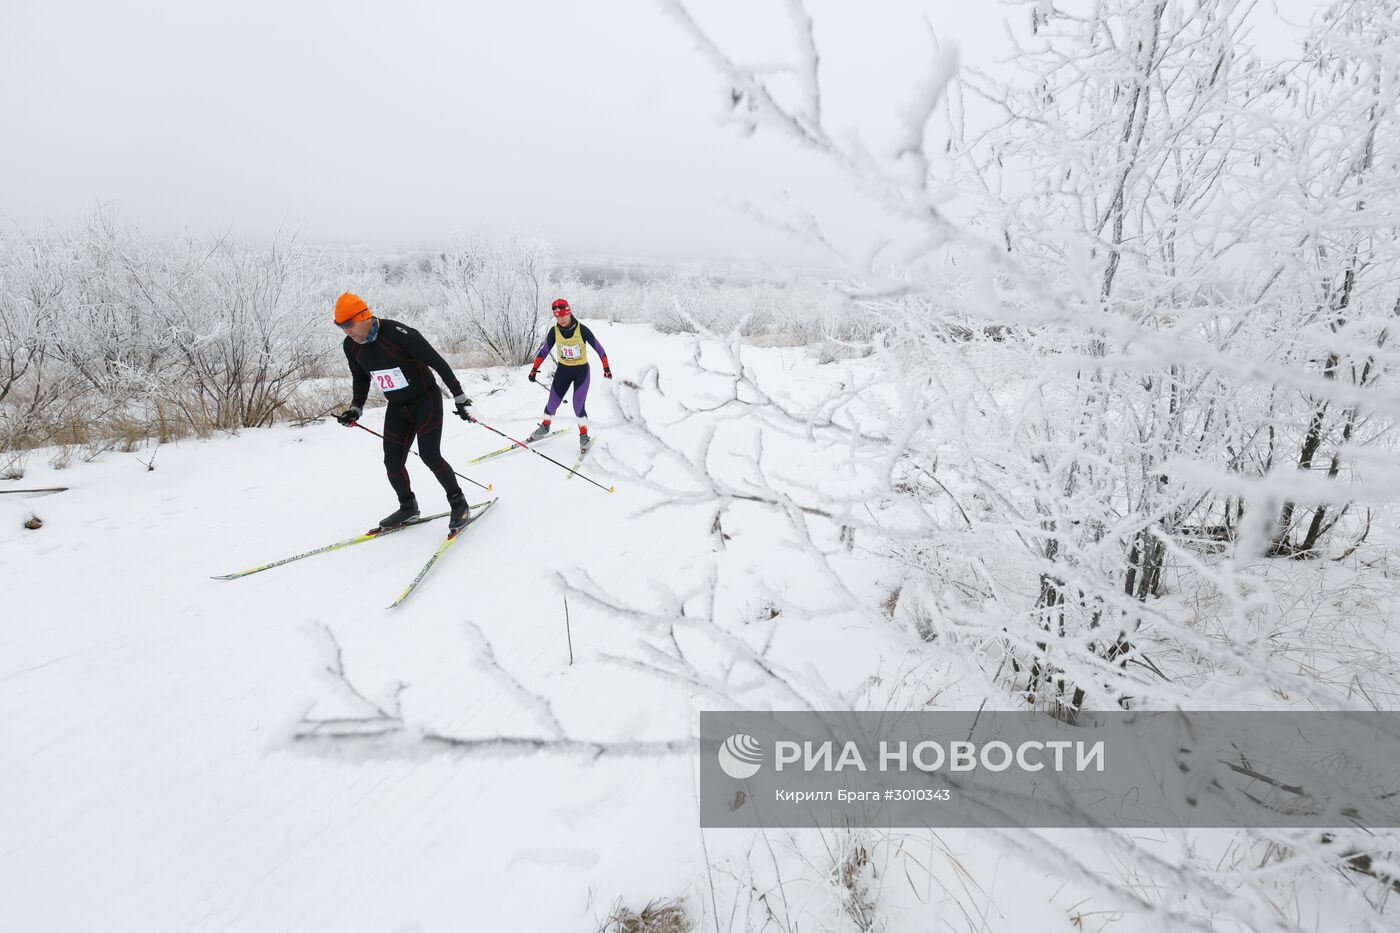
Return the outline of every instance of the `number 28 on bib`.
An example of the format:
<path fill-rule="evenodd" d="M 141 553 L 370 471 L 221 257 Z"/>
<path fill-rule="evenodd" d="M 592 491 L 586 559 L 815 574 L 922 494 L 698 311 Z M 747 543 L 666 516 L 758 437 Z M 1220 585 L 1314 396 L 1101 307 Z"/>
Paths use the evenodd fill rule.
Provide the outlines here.
<path fill-rule="evenodd" d="M 375 385 L 385 394 L 408 386 L 408 381 L 399 367 L 388 369 L 371 371 L 371 378 Z"/>

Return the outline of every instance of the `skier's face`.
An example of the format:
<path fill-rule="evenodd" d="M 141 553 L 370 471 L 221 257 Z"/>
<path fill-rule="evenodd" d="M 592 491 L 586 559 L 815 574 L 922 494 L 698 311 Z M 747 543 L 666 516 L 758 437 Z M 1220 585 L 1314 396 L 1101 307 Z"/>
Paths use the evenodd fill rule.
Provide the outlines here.
<path fill-rule="evenodd" d="M 365 343 L 371 329 L 373 321 L 372 317 L 367 315 L 363 319 L 354 321 L 346 325 L 340 325 L 342 330 L 356 342 L 361 344 Z"/>
<path fill-rule="evenodd" d="M 560 313 L 556 313 L 555 317 L 557 324 L 561 327 L 568 327 L 572 322 L 572 317 L 570 313 L 566 311 Z"/>

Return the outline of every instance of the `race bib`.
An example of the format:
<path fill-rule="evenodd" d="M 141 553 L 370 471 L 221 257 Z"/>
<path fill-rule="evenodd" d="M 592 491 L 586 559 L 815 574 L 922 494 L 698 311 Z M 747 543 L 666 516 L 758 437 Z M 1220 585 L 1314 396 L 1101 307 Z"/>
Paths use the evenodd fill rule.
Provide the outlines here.
<path fill-rule="evenodd" d="M 561 359 L 572 360 L 581 358 L 582 354 L 582 347 L 578 345 L 567 344 L 560 347 Z"/>
<path fill-rule="evenodd" d="M 396 368 L 372 371 L 371 376 L 374 383 L 382 392 L 386 393 L 407 387 L 408 382 L 400 368 Z"/>

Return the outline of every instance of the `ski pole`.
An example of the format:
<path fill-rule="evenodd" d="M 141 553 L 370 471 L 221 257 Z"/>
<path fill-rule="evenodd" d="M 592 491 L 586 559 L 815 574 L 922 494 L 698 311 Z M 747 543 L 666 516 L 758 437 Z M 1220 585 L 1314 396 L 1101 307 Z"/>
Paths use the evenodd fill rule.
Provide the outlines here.
<path fill-rule="evenodd" d="M 615 487 L 605 487 L 600 483 L 550 457 L 545 454 L 483 422 L 478 419 L 474 422 L 483 427 L 545 459 L 564 470 L 588 481 L 599 488 L 611 493 L 615 492 Z"/>
<path fill-rule="evenodd" d="M 460 478 L 489 491 L 493 488 L 492 484 L 484 484 L 458 473 L 454 469 L 453 474 Z M 382 439 L 384 436 L 368 428 L 356 421 L 352 421 L 351 424 L 364 430 Z M 421 458 L 421 454 L 414 450 L 413 453 Z"/>
<path fill-rule="evenodd" d="M 571 629 L 569 621 L 569 612 L 566 594 L 563 598 L 565 611 L 566 623 L 566 634 L 568 642 L 569 654 L 569 664 L 572 666 L 574 659 L 572 647 L 571 633 Z"/>

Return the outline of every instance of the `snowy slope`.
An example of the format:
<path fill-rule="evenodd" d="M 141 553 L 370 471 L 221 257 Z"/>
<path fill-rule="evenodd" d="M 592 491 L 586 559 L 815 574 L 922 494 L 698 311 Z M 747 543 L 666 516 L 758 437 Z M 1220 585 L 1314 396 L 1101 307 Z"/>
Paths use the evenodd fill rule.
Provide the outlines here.
<path fill-rule="evenodd" d="M 501 445 L 490 432 L 449 419 L 443 450 L 458 471 L 495 484 L 498 506 L 468 531 L 408 603 L 390 613 L 385 608 L 441 539 L 441 522 L 227 583 L 208 579 L 363 531 L 393 506 L 374 437 L 327 422 L 162 446 L 149 472 L 135 454 L 112 453 L 58 472 L 36 464 L 17 486 L 69 485 L 72 491 L 44 498 L 0 497 L 0 546 L 6 596 L 0 655 L 0 927 L 8 930 L 463 929 L 466 917 L 529 915 L 482 929 L 586 929 L 615 897 L 637 901 L 684 892 L 704 866 L 696 823 L 691 755 L 655 748 L 690 736 L 697 701 L 685 690 L 601 657 L 634 655 L 635 628 L 579 604 L 569 611 L 576 662 L 570 667 L 557 572 L 581 569 L 625 595 L 646 594 L 651 580 L 682 584 L 707 574 L 715 557 L 707 515 L 646 511 L 656 495 L 622 482 L 611 496 L 524 452 L 468 469 L 466 459 Z M 484 419 L 521 437 L 536 421 L 545 394 L 516 371 L 462 373 Z M 422 731 L 458 738 L 568 736 L 588 742 L 652 742 L 633 755 L 454 749 L 416 739 Z M 684 357 L 689 343 L 633 327 L 601 325 L 598 330 L 621 377 Z M 296 741 L 303 719 L 373 716 L 373 705 L 400 713 L 407 728 L 389 744 Z M 596 380 L 590 412 L 600 444 L 587 467 L 610 485 L 610 385 Z M 409 462 L 425 510 L 441 502 L 442 492 L 416 457 Z M 576 441 L 564 435 L 541 448 L 571 464 Z M 337 649 L 357 696 L 332 673 Z M 38 532 L 20 527 L 31 510 L 46 523 Z"/>
<path fill-rule="evenodd" d="M 17 488 L 68 485 L 71 491 L 39 498 L 0 495 L 0 828 L 0 931 L 329 930 L 596 930 L 611 906 L 682 895 L 702 929 L 760 929 L 771 920 L 763 892 L 778 892 L 803 929 L 857 929 L 859 912 L 833 870 L 859 845 L 861 885 L 893 930 L 1144 929 L 1123 899 L 1120 856 L 1085 834 L 1047 833 L 1103 883 L 1066 882 L 1058 854 L 1022 834 L 939 834 L 698 831 L 693 740 L 697 711 L 726 703 L 772 709 L 827 702 L 875 709 L 972 708 L 998 691 L 880 616 L 829 609 L 842 583 L 876 606 L 898 573 L 874 553 L 835 547 L 841 582 L 789 534 L 782 510 L 730 502 L 716 532 L 714 502 L 686 493 L 716 475 L 738 484 L 753 471 L 760 416 L 732 395 L 719 348 L 633 326 L 596 324 L 619 380 L 594 382 L 589 415 L 597 441 L 585 470 L 617 493 L 608 494 L 523 451 L 474 467 L 466 460 L 502 445 L 490 431 L 449 418 L 443 450 L 458 471 L 491 484 L 497 505 L 465 534 L 404 606 L 386 609 L 442 538 L 441 522 L 229 582 L 209 579 L 361 533 L 394 505 L 375 437 L 329 422 L 164 445 L 156 453 L 114 454 L 54 471 L 38 456 Z M 837 450 L 768 424 L 761 460 L 771 479 L 818 509 L 863 482 Z M 861 360 L 820 365 L 802 348 L 749 348 L 744 363 L 781 378 L 787 402 L 800 407 L 863 380 Z M 545 395 L 520 369 L 460 372 L 483 420 L 522 437 L 538 419 Z M 1172 863 L 1190 857 L 1219 864 L 1242 857 L 1230 834 L 1205 832 L 1123 836 Z M 649 427 L 702 465 L 698 473 L 625 421 L 631 380 Z M 442 492 L 419 460 L 408 462 L 424 510 L 444 508 Z M 567 434 L 539 448 L 571 465 L 577 442 Z M 756 654 L 789 672 L 788 687 L 755 671 Z M 831 546 L 839 531 L 813 519 L 810 540 Z M 661 653 L 680 646 L 693 672 L 668 667 Z M 574 657 L 570 666 L 563 596 L 567 581 Z M 45 521 L 38 532 L 21 527 L 32 512 Z M 1299 915 L 1319 907 L 1299 891 Z M 679 398 L 707 410 L 687 417 Z"/>

